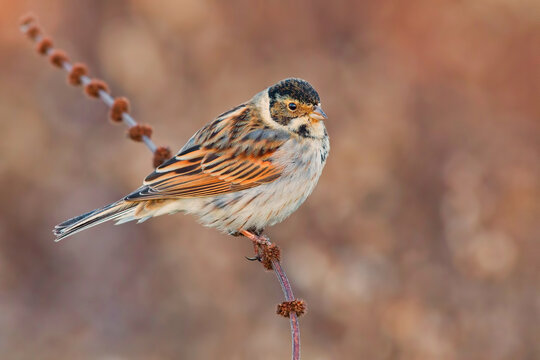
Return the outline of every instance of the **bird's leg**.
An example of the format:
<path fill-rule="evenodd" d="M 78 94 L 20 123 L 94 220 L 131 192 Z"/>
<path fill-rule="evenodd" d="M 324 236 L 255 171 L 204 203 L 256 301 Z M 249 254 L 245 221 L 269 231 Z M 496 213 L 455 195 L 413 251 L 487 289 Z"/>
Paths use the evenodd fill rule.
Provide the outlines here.
<path fill-rule="evenodd" d="M 270 242 L 268 237 L 264 235 L 259 235 L 255 234 L 251 231 L 247 230 L 240 230 L 239 232 L 243 235 L 250 239 L 253 243 L 254 248 L 255 252 L 255 257 L 251 258 L 248 258 L 248 260 L 257 260 L 263 264 L 269 271 L 273 269 L 272 261 L 279 261 L 280 255 L 280 251 L 278 247 Z"/>
<path fill-rule="evenodd" d="M 260 246 L 264 244 L 266 240 L 266 242 L 268 242 L 268 238 L 258 235 L 257 235 L 247 230 L 240 230 L 239 233 L 245 236 L 250 239 L 253 243 L 254 250 L 255 256 L 253 257 L 246 257 L 247 260 L 253 261 L 258 260 L 256 261 L 261 261 L 261 256 L 259 250 Z"/>
<path fill-rule="evenodd" d="M 239 232 L 243 235 L 250 239 L 254 244 L 256 246 L 267 246 L 271 244 L 269 240 L 269 238 L 264 235 L 257 235 L 250 231 L 246 230 L 240 230 Z"/>

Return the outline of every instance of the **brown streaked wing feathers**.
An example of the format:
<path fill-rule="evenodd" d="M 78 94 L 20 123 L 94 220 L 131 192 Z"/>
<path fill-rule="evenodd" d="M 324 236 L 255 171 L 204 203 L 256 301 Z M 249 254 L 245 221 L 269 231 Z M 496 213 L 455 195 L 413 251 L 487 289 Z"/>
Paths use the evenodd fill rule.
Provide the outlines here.
<path fill-rule="evenodd" d="M 261 120 L 256 117 L 244 106 L 215 120 L 200 130 L 177 155 L 160 166 L 144 180 L 144 186 L 126 197 L 125 200 L 136 201 L 158 199 L 212 196 L 247 189 L 266 183 L 272 182 L 280 176 L 282 169 L 270 160 L 271 155 L 285 142 L 289 139 L 289 134 L 281 130 L 266 129 Z"/>

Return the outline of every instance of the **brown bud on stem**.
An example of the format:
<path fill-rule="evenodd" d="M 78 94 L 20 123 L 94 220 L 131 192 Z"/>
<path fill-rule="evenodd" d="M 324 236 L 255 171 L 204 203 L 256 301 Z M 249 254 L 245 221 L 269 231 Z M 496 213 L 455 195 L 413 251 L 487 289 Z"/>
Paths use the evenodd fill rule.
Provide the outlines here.
<path fill-rule="evenodd" d="M 153 163 L 154 167 L 156 168 L 170 158 L 171 158 L 171 150 L 167 147 L 159 146 L 156 150 L 154 154 Z"/>
<path fill-rule="evenodd" d="M 67 55 L 64 51 L 59 49 L 54 49 L 50 54 L 49 59 L 52 65 L 62 68 L 64 63 L 69 61 L 69 59 Z"/>
<path fill-rule="evenodd" d="M 81 85 L 82 81 L 81 80 L 81 76 L 87 76 L 88 74 L 88 69 L 86 65 L 82 63 L 76 63 L 74 64 L 73 64 L 72 68 L 68 75 L 68 83 L 75 86 Z"/>
<path fill-rule="evenodd" d="M 109 93 L 109 89 L 107 84 L 103 81 L 98 79 L 92 79 L 85 87 L 85 92 L 89 97 L 98 98 L 99 98 L 99 91 L 103 91 L 107 93 Z"/>
<path fill-rule="evenodd" d="M 278 246 L 274 244 L 269 244 L 271 245 L 265 245 L 261 246 L 261 262 L 264 267 L 268 270 L 272 270 L 273 268 L 272 262 L 275 261 L 280 261 L 281 250 Z"/>
<path fill-rule="evenodd" d="M 112 122 L 117 123 L 122 122 L 123 118 L 123 113 L 129 113 L 130 109 L 129 108 L 129 104 L 130 106 L 128 99 L 124 97 L 119 97 L 115 99 L 110 111 L 109 115 Z"/>
<path fill-rule="evenodd" d="M 307 308 L 305 303 L 303 300 L 295 299 L 296 300 L 288 301 L 284 302 L 278 305 L 277 310 L 277 314 L 287 318 L 290 317 L 291 312 L 295 312 L 297 316 L 301 316 L 305 313 Z"/>
<path fill-rule="evenodd" d="M 39 54 L 43 55 L 46 55 L 48 50 L 52 48 L 53 46 L 52 40 L 48 37 L 43 37 L 36 45 L 36 50 Z"/>
<path fill-rule="evenodd" d="M 28 28 L 26 32 L 26 33 L 30 39 L 35 40 L 37 36 L 41 34 L 42 32 L 39 26 L 35 24 L 31 24 Z"/>
<path fill-rule="evenodd" d="M 19 22 L 21 26 L 27 26 L 31 24 L 31 23 L 35 23 L 37 21 L 35 16 L 32 14 L 26 14 L 21 17 L 20 22 Z"/>
<path fill-rule="evenodd" d="M 128 137 L 133 140 L 139 142 L 143 141 L 142 140 L 143 136 L 150 138 L 153 130 L 151 126 L 142 124 L 137 124 L 137 125 L 130 127 L 128 131 Z"/>

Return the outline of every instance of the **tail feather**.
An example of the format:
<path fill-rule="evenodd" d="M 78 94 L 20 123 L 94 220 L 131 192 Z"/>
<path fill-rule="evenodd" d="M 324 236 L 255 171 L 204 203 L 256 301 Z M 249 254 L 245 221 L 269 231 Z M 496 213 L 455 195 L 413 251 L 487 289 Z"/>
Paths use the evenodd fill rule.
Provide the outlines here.
<path fill-rule="evenodd" d="M 59 241 L 78 232 L 97 225 L 107 221 L 122 218 L 126 221 L 134 220 L 133 213 L 138 203 L 136 202 L 129 202 L 122 200 L 99 209 L 94 210 L 65 221 L 54 228 L 53 232 L 56 237 L 55 241 Z"/>

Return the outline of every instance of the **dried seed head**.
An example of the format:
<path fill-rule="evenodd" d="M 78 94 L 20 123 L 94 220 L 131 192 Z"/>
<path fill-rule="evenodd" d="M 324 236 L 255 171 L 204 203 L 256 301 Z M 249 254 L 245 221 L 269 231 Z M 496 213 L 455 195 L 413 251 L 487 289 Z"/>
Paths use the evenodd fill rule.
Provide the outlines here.
<path fill-rule="evenodd" d="M 287 318 L 290 317 L 290 313 L 293 312 L 299 317 L 305 313 L 307 309 L 307 307 L 304 301 L 299 299 L 294 299 L 296 300 L 280 303 L 282 304 L 278 304 L 277 309 L 277 314 Z"/>
<path fill-rule="evenodd" d="M 148 125 L 138 124 L 137 125 L 130 127 L 128 131 L 128 137 L 133 140 L 138 142 L 142 141 L 142 137 L 145 136 L 149 138 L 151 137 L 152 133 L 152 127 Z"/>
<path fill-rule="evenodd" d="M 114 102 L 109 113 L 111 121 L 116 123 L 121 122 L 122 122 L 123 118 L 122 117 L 123 113 L 129 113 L 129 102 L 127 98 L 123 97 L 119 97 L 114 100 Z"/>
<path fill-rule="evenodd" d="M 52 48 L 53 47 L 53 43 L 50 37 L 43 37 L 36 45 L 36 50 L 39 54 L 46 55 L 48 50 Z"/>
<path fill-rule="evenodd" d="M 69 60 L 68 56 L 67 55 L 64 51 L 59 49 L 54 49 L 51 53 L 49 57 L 50 62 L 55 66 L 62 68 L 64 62 L 68 62 Z"/>
<path fill-rule="evenodd" d="M 100 98 L 111 108 L 110 113 L 110 117 L 113 122 L 120 122 L 126 117 L 126 123 L 130 126 L 135 123 L 133 119 L 122 114 L 129 114 L 129 101 L 125 98 L 116 98 L 111 106 L 112 99 L 108 85 L 102 80 L 88 78 L 88 69 L 84 63 L 78 63 L 71 65 L 68 57 L 65 51 L 53 48 L 53 41 L 48 37 L 43 36 L 43 33 L 37 22 L 36 18 L 32 15 L 24 15 L 20 21 L 20 30 L 36 43 L 36 50 L 39 54 L 48 55 L 49 60 L 53 65 L 65 70 L 69 70 L 68 78 L 68 82 L 73 85 L 78 85 L 85 84 L 84 91 L 89 97 Z M 152 128 L 147 125 L 136 125 L 128 130 L 128 136 L 135 141 L 144 141 L 150 150 L 154 152 L 153 162 L 155 168 L 171 157 L 171 152 L 169 148 L 165 147 L 156 147 L 150 139 L 152 132 Z M 108 93 L 107 97 L 104 93 Z"/>
<path fill-rule="evenodd" d="M 27 26 L 33 23 L 37 22 L 37 20 L 35 16 L 33 14 L 29 13 L 30 14 L 26 14 L 21 17 L 20 20 L 19 24 L 22 26 Z"/>
<path fill-rule="evenodd" d="M 88 74 L 88 69 L 86 65 L 82 63 L 77 63 L 73 64 L 72 68 L 68 75 L 68 83 L 75 86 L 80 85 L 81 85 L 81 76 L 87 76 Z"/>
<path fill-rule="evenodd" d="M 160 165 L 167 160 L 172 157 L 171 150 L 167 147 L 159 146 L 154 153 L 153 164 L 154 168 L 158 167 Z"/>
<path fill-rule="evenodd" d="M 92 79 L 85 87 L 85 92 L 89 97 L 98 98 L 99 96 L 99 91 L 103 91 L 107 93 L 109 93 L 109 89 L 107 84 L 103 81 L 98 79 Z"/>
<path fill-rule="evenodd" d="M 279 247 L 278 246 L 274 244 L 269 244 L 271 245 L 260 245 L 261 264 L 268 270 L 272 270 L 273 268 L 272 262 L 275 261 L 280 261 L 280 256 L 281 252 Z"/>
<path fill-rule="evenodd" d="M 38 25 L 34 24 L 30 24 L 27 30 L 26 29 L 26 33 L 30 39 L 35 40 L 38 35 L 42 34 L 41 28 Z"/>

